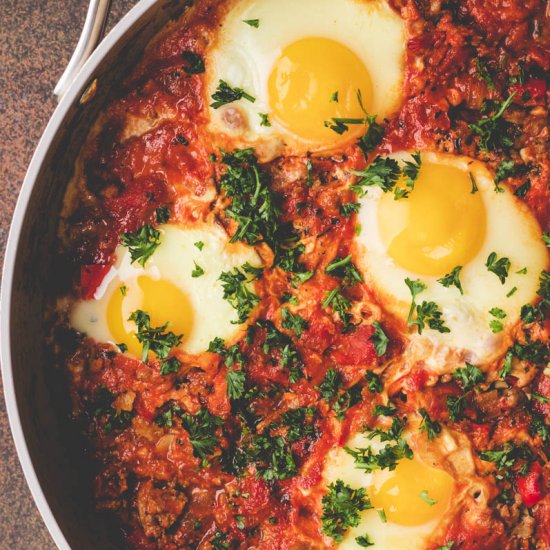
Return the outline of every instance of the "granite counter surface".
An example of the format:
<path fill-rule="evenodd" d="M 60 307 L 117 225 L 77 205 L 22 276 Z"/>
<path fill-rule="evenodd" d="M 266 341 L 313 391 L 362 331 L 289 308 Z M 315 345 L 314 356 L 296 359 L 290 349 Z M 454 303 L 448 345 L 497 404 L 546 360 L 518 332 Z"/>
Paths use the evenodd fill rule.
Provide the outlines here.
<path fill-rule="evenodd" d="M 55 107 L 52 91 L 64 69 L 77 42 L 86 13 L 88 2 L 84 0 L 0 0 L 0 258 L 3 258 L 11 217 L 25 172 L 38 141 Z M 0 396 L 0 550 L 54 550 L 55 546 L 46 529 L 34 504 L 17 458 L 7 419 L 4 398 Z M 113 0 L 109 23 L 110 29 L 138 0 Z"/>

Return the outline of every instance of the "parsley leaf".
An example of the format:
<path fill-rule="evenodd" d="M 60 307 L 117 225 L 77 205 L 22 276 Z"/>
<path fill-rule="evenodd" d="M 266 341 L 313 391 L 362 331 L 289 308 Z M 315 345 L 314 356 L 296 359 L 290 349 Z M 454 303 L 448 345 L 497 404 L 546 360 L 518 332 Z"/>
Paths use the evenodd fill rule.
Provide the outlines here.
<path fill-rule="evenodd" d="M 478 453 L 481 460 L 495 463 L 496 469 L 500 471 L 508 480 L 511 476 L 511 468 L 515 466 L 518 461 L 526 462 L 520 471 L 522 474 L 526 473 L 528 466 L 534 459 L 531 449 L 526 445 L 517 445 L 512 442 L 507 442 L 499 449 L 484 451 Z"/>
<path fill-rule="evenodd" d="M 360 203 L 350 202 L 346 203 L 339 206 L 339 214 L 346 218 L 350 218 L 354 213 L 358 213 L 360 208 Z"/>
<path fill-rule="evenodd" d="M 435 302 L 430 301 L 430 302 L 423 301 L 421 304 L 416 306 L 416 320 L 411 321 L 410 325 L 416 325 L 418 328 L 418 332 L 420 335 L 427 324 L 430 329 L 435 330 L 441 333 L 449 333 L 450 329 L 444 324 L 444 320 L 441 319 L 442 313 Z"/>
<path fill-rule="evenodd" d="M 409 311 L 407 320 L 407 324 L 409 329 L 413 326 L 413 316 L 416 306 L 415 300 L 417 295 L 426 290 L 427 287 L 420 279 L 412 280 L 406 277 L 405 282 L 411 293 L 412 297 L 412 302 Z"/>
<path fill-rule="evenodd" d="M 129 320 L 135 322 L 138 329 L 136 336 L 138 340 L 142 345 L 142 361 L 146 363 L 149 351 L 154 352 L 159 359 L 166 359 L 172 348 L 178 346 L 181 342 L 183 335 L 177 335 L 169 331 L 165 332 L 168 326 L 168 323 L 159 327 L 154 328 L 150 326 L 150 315 L 141 310 L 136 310 L 130 315 Z"/>
<path fill-rule="evenodd" d="M 341 293 L 339 287 L 335 287 L 332 291 L 325 293 L 325 298 L 322 304 L 323 308 L 332 307 L 333 311 L 337 313 L 344 326 L 344 329 L 350 328 L 349 327 L 351 319 L 351 314 L 348 313 L 351 308 L 351 301 Z"/>
<path fill-rule="evenodd" d="M 460 396 L 447 396 L 446 402 L 449 414 L 449 417 L 452 422 L 456 422 L 462 418 L 465 405 L 465 394 Z"/>
<path fill-rule="evenodd" d="M 474 194 L 478 192 L 478 187 L 475 179 L 473 174 L 470 172 L 468 172 L 471 183 L 471 190 L 470 194 Z"/>
<path fill-rule="evenodd" d="M 343 281 L 346 286 L 351 286 L 357 282 L 362 284 L 363 280 L 363 277 L 355 265 L 351 262 L 352 256 L 351 254 L 344 258 L 337 257 L 325 268 L 325 272 L 330 275 L 343 278 Z"/>
<path fill-rule="evenodd" d="M 205 65 L 203 59 L 197 54 L 190 51 L 186 51 L 181 54 L 186 64 L 183 68 L 187 75 L 200 74 L 205 72 Z"/>
<path fill-rule="evenodd" d="M 404 166 L 402 170 L 403 175 L 405 178 L 405 183 L 408 190 L 404 196 L 408 196 L 408 193 L 414 189 L 415 182 L 418 178 L 422 163 L 421 158 L 420 152 L 418 151 L 412 154 L 412 161 L 404 161 Z"/>
<path fill-rule="evenodd" d="M 215 449 L 219 444 L 219 439 L 216 434 L 217 428 L 223 425 L 223 420 L 219 417 L 213 415 L 206 409 L 202 409 L 194 416 L 185 414 L 181 418 L 182 426 L 188 431 L 193 450 L 194 455 L 199 458 L 204 459 L 213 453 Z"/>
<path fill-rule="evenodd" d="M 173 374 L 177 373 L 182 364 L 176 357 L 171 357 L 165 360 L 161 363 L 160 370 L 161 375 Z"/>
<path fill-rule="evenodd" d="M 359 545 L 358 546 L 366 548 L 374 545 L 374 543 L 371 538 L 367 535 L 363 535 L 355 538 L 355 542 Z"/>
<path fill-rule="evenodd" d="M 272 126 L 271 123 L 269 119 L 269 115 L 266 113 L 258 113 L 261 119 L 260 126 L 265 127 L 270 127 Z"/>
<path fill-rule="evenodd" d="M 245 389 L 246 373 L 242 370 L 237 371 L 235 370 L 229 370 L 226 375 L 227 390 L 227 394 L 230 398 L 235 400 L 240 398 L 244 393 Z"/>
<path fill-rule="evenodd" d="M 238 223 L 238 228 L 230 242 L 242 241 L 248 244 L 253 245 L 260 243 L 263 238 L 272 248 L 276 248 L 276 236 L 279 226 L 278 216 L 280 212 L 275 202 L 275 198 L 269 187 L 266 174 L 260 170 L 256 158 L 252 149 L 245 149 L 222 154 L 222 161 L 227 169 L 220 179 L 220 186 L 227 196 L 232 199 L 232 203 L 226 210 L 227 215 Z"/>
<path fill-rule="evenodd" d="M 120 236 L 120 240 L 121 244 L 129 249 L 132 263 L 137 262 L 144 266 L 160 244 L 160 232 L 154 228 L 149 224 L 146 224 L 134 233 L 125 233 Z"/>
<path fill-rule="evenodd" d="M 495 307 L 488 311 L 495 318 L 490 321 L 489 325 L 493 333 L 497 333 L 502 331 L 504 327 L 501 320 L 507 316 L 506 312 L 501 309 L 497 307 Z"/>
<path fill-rule="evenodd" d="M 517 168 L 515 163 L 511 160 L 507 160 L 503 159 L 499 164 L 496 171 L 494 181 L 496 186 L 502 181 L 508 178 L 513 176 L 517 172 Z"/>
<path fill-rule="evenodd" d="M 505 120 L 502 116 L 514 99 L 516 91 L 503 102 L 499 106 L 497 102 L 490 102 L 485 100 L 482 111 L 494 113 L 492 115 L 486 116 L 475 123 L 469 124 L 469 128 L 479 137 L 479 149 L 486 151 L 508 150 L 513 146 L 517 129 L 515 125 Z"/>
<path fill-rule="evenodd" d="M 303 319 L 301 316 L 292 314 L 287 307 L 283 307 L 281 311 L 282 317 L 282 323 L 283 328 L 294 331 L 299 339 L 300 338 L 304 330 L 308 328 L 309 324 L 307 320 Z"/>
<path fill-rule="evenodd" d="M 205 245 L 205 243 L 201 241 L 198 241 L 194 243 L 194 245 L 199 251 L 203 251 L 202 250 Z"/>
<path fill-rule="evenodd" d="M 501 283 L 501 284 L 505 284 L 506 279 L 511 265 L 509 258 L 505 257 L 498 259 L 496 252 L 492 252 L 488 257 L 486 263 L 487 270 L 497 275 Z"/>
<path fill-rule="evenodd" d="M 438 502 L 437 501 L 429 497 L 428 492 L 429 491 L 424 490 L 419 493 L 420 498 L 425 501 L 428 505 L 432 506 L 436 504 Z"/>
<path fill-rule="evenodd" d="M 360 512 L 372 508 L 369 498 L 364 488 L 353 489 L 341 480 L 329 484 L 327 492 L 322 499 L 323 514 L 321 518 L 322 526 L 321 532 L 332 538 L 337 542 L 341 542 L 345 534 L 349 528 L 358 526 L 360 521 Z"/>
<path fill-rule="evenodd" d="M 379 357 L 386 353 L 389 340 L 378 321 L 374 321 L 372 325 L 375 329 L 373 335 L 368 339 L 373 342 L 376 352 Z"/>
<path fill-rule="evenodd" d="M 203 268 L 196 263 L 196 261 L 194 261 L 194 268 L 191 274 L 191 275 L 193 278 L 197 278 L 203 275 L 204 275 L 205 272 Z"/>
<path fill-rule="evenodd" d="M 485 375 L 482 370 L 478 367 L 470 363 L 466 362 L 466 367 L 456 369 L 452 374 L 453 378 L 460 382 L 464 391 L 468 391 L 478 384 L 485 381 Z"/>
<path fill-rule="evenodd" d="M 250 19 L 246 20 L 243 20 L 243 22 L 250 26 L 254 28 L 259 28 L 260 20 L 258 19 Z"/>
<path fill-rule="evenodd" d="M 168 222 L 171 213 L 169 208 L 165 207 L 158 207 L 155 212 L 156 216 L 156 220 L 158 224 L 164 224 Z"/>
<path fill-rule="evenodd" d="M 365 156 L 370 152 L 375 150 L 382 141 L 385 131 L 383 126 L 376 122 L 377 115 L 367 115 L 366 120 L 369 126 L 365 134 L 361 137 L 359 139 L 357 144 Z"/>
<path fill-rule="evenodd" d="M 395 445 L 387 444 L 377 452 L 371 447 L 352 449 L 345 447 L 344 450 L 354 458 L 355 467 L 364 470 L 369 473 L 379 469 L 387 469 L 391 471 L 395 469 L 399 461 L 405 458 L 409 459 L 413 459 L 413 453 L 407 443 L 404 439 L 399 439 Z"/>
<path fill-rule="evenodd" d="M 429 440 L 433 440 L 440 435 L 442 429 L 440 423 L 437 421 L 432 421 L 428 413 L 425 408 L 420 408 L 418 411 L 422 418 L 422 421 L 419 428 L 420 433 L 425 432 Z"/>
<path fill-rule="evenodd" d="M 214 102 L 210 105 L 213 109 L 217 109 L 227 104 L 243 99 L 245 99 L 252 103 L 256 102 L 255 98 L 246 92 L 241 88 L 237 87 L 233 88 L 227 84 L 224 80 L 220 80 L 217 90 L 212 96 Z"/>
<path fill-rule="evenodd" d="M 383 385 L 381 380 L 379 376 L 375 373 L 371 371 L 367 371 L 365 374 L 365 380 L 366 378 L 368 388 L 371 393 L 381 393 L 383 389 Z"/>
<path fill-rule="evenodd" d="M 443 277 L 436 280 L 442 285 L 447 288 L 453 285 L 459 290 L 461 295 L 463 295 L 463 291 L 461 283 L 459 277 L 462 267 L 463 266 L 456 266 L 451 272 L 447 274 Z"/>
<path fill-rule="evenodd" d="M 222 283 L 224 293 L 223 296 L 237 312 L 238 317 L 236 321 L 230 321 L 234 324 L 241 324 L 245 322 L 251 312 L 260 301 L 259 297 L 250 290 L 249 284 L 253 279 L 248 278 L 245 272 L 245 265 L 240 268 L 235 268 L 231 271 L 224 272 L 220 275 L 219 279 Z"/>
<path fill-rule="evenodd" d="M 378 155 L 369 165 L 364 171 L 351 171 L 351 173 L 361 178 L 352 186 L 352 190 L 356 192 L 359 196 L 365 196 L 367 193 L 367 187 L 378 186 L 386 193 L 393 190 L 401 174 L 401 170 L 397 161 L 388 157 L 384 158 Z"/>

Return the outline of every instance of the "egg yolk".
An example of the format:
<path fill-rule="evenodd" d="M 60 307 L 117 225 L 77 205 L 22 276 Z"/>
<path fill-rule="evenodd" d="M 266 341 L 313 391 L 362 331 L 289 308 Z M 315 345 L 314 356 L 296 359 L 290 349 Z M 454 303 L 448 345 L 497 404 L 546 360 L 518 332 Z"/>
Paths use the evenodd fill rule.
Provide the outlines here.
<path fill-rule="evenodd" d="M 128 284 L 123 293 L 120 288 L 116 288 L 109 300 L 107 307 L 107 317 L 109 329 L 117 344 L 125 344 L 132 355 L 141 357 L 142 347 L 136 336 L 137 328 L 134 322 L 129 320 L 130 314 L 139 309 L 149 314 L 151 321 L 151 327 L 155 328 L 169 323 L 167 330 L 179 335 L 189 336 L 193 325 L 193 312 L 189 300 L 183 292 L 169 281 L 161 279 L 155 280 L 147 276 L 141 276 L 132 284 Z"/>
<path fill-rule="evenodd" d="M 415 458 L 402 460 L 393 471 L 383 470 L 376 471 L 373 475 L 373 484 L 370 492 L 371 502 L 376 509 L 383 509 L 388 521 L 407 526 L 413 526 L 422 524 L 437 518 L 445 512 L 454 489 L 454 480 L 449 474 L 442 470 L 429 467 Z"/>
<path fill-rule="evenodd" d="M 472 185 L 468 173 L 455 167 L 424 162 L 413 190 L 407 198 L 396 200 L 389 192 L 382 197 L 378 212 L 378 223 L 382 240 L 389 254 L 399 266 L 418 274 L 433 276 L 443 276 L 457 266 L 464 266 L 478 253 L 484 241 L 486 229 L 486 213 L 480 192 L 471 194 Z"/>
<path fill-rule="evenodd" d="M 345 141 L 364 132 L 364 124 L 349 124 L 349 130 L 341 135 L 326 127 L 324 123 L 334 118 L 364 119 L 365 115 L 360 106 L 357 95 L 360 89 L 364 107 L 368 110 L 372 94 L 369 74 L 359 57 L 345 46 L 333 40 L 320 37 L 310 37 L 294 42 L 286 47 L 276 62 L 269 79 L 268 86 L 270 104 L 275 119 L 294 134 L 310 141 L 331 143 Z"/>

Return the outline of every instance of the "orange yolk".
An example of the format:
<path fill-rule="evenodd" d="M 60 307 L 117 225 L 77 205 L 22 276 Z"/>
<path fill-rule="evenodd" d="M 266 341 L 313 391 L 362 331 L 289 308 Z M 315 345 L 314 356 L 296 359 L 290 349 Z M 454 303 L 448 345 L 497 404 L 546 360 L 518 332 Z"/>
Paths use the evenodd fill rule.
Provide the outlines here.
<path fill-rule="evenodd" d="M 190 334 L 193 324 L 193 312 L 188 299 L 184 293 L 169 281 L 161 279 L 155 280 L 147 276 L 140 276 L 135 283 L 127 287 L 124 294 L 119 288 L 115 289 L 107 305 L 107 317 L 109 329 L 117 344 L 125 343 L 130 354 L 141 358 L 142 346 L 137 339 L 136 334 L 137 328 L 134 322 L 129 320 L 130 315 L 139 308 L 150 315 L 152 327 L 159 327 L 169 322 L 167 330 L 173 332 L 177 335 L 181 334 L 185 336 Z"/>
<path fill-rule="evenodd" d="M 414 188 L 409 197 L 396 201 L 390 193 L 384 195 L 381 200 L 378 212 L 378 221 L 381 237 L 389 254 L 398 265 L 414 273 L 431 276 L 442 276 L 450 272 L 454 267 L 466 265 L 479 251 L 484 241 L 486 229 L 486 212 L 480 193 L 471 194 L 471 183 L 468 173 L 455 167 L 428 163 L 424 163 Z"/>
<path fill-rule="evenodd" d="M 364 132 L 364 124 L 349 125 L 349 130 L 340 136 L 323 124 L 333 118 L 365 118 L 357 97 L 357 91 L 361 91 L 364 107 L 369 110 L 369 101 L 372 96 L 369 74 L 360 59 L 347 47 L 333 40 L 319 37 L 310 37 L 295 42 L 286 47 L 276 62 L 269 79 L 268 86 L 270 103 L 273 114 L 280 124 L 296 135 L 310 141 L 331 144 L 349 140 Z M 337 92 L 337 102 L 332 98 Z"/>
<path fill-rule="evenodd" d="M 402 460 L 393 471 L 383 470 L 376 471 L 373 475 L 373 484 L 370 490 L 371 502 L 375 508 L 384 510 L 388 521 L 407 526 L 420 525 L 440 517 L 445 511 L 448 505 L 454 489 L 454 480 L 449 474 L 442 470 L 429 467 L 415 458 L 411 460 Z"/>

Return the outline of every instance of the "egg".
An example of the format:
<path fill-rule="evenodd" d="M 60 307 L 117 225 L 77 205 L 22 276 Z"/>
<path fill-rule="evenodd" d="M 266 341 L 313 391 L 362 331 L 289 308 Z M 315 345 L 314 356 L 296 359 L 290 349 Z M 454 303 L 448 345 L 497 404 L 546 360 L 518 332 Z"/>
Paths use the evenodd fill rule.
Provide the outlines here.
<path fill-rule="evenodd" d="M 158 227 L 161 234 L 159 246 L 143 267 L 137 262 L 132 263 L 129 250 L 120 244 L 116 250 L 116 261 L 91 299 L 77 302 L 70 313 L 70 323 L 74 328 L 101 343 L 126 344 L 129 354 L 141 358 L 142 348 L 136 337 L 136 324 L 128 319 L 135 310 L 142 310 L 150 315 L 152 328 L 169 323 L 167 329 L 177 335 L 182 334 L 181 349 L 194 355 L 206 351 L 211 340 L 217 336 L 229 342 L 237 338 L 243 331 L 243 325 L 236 324 L 237 314 L 229 302 L 224 299 L 220 274 L 248 263 L 257 268 L 262 262 L 253 248 L 240 243 L 230 243 L 225 231 L 212 223 L 190 228 L 167 224 Z"/>
<path fill-rule="evenodd" d="M 355 539 L 366 534 L 373 543 L 372 550 L 390 550 L 401 548 L 412 550 L 425 548 L 427 539 L 434 531 L 453 503 L 457 494 L 454 478 L 437 464 L 428 463 L 415 451 L 413 457 L 399 460 L 394 470 L 380 469 L 369 472 L 356 466 L 354 458 L 341 447 L 332 450 L 327 457 L 324 468 L 323 481 L 326 485 L 341 480 L 353 489 L 365 488 L 372 507 L 361 512 L 359 525 L 348 530 L 343 541 L 339 544 L 339 548 L 346 549 L 361 548 Z M 370 439 L 364 434 L 354 434 L 345 446 L 352 450 L 370 448 L 377 453 L 388 444 L 393 446 L 395 443 L 382 442 L 377 438 Z"/>
<path fill-rule="evenodd" d="M 364 111 L 382 118 L 396 110 L 400 104 L 404 65 L 405 29 L 403 19 L 382 0 L 271 0 L 245 0 L 228 3 L 217 37 L 206 54 L 208 97 L 213 96 L 222 80 L 233 88 L 240 88 L 250 96 L 217 108 L 210 107 L 210 126 L 213 135 L 227 134 L 241 147 L 256 146 L 258 154 L 274 156 L 285 151 L 294 154 L 332 149 L 341 144 L 353 141 L 366 130 L 364 124 L 349 124 L 349 130 L 339 135 L 324 124 L 334 118 L 351 119 L 365 119 Z"/>
<path fill-rule="evenodd" d="M 409 197 L 395 200 L 394 194 L 372 187 L 362 199 L 358 219 L 361 230 L 354 243 L 355 256 L 364 274 L 387 309 L 406 324 L 412 299 L 411 291 L 404 280 L 420 280 L 426 287 L 416 298 L 416 303 L 435 302 L 442 314 L 441 318 L 450 332 L 442 333 L 426 326 L 420 335 L 413 329 L 410 354 L 424 347 L 432 353 L 431 366 L 435 369 L 445 368 L 445 353 L 452 349 L 461 359 L 474 363 L 489 363 L 506 350 L 507 334 L 519 319 L 522 306 L 535 300 L 539 284 L 539 274 L 548 266 L 548 253 L 541 237 L 542 231 L 530 210 L 503 185 L 495 186 L 494 179 L 485 165 L 468 158 L 424 152 L 418 179 Z M 503 281 L 486 266 L 491 256 L 495 262 L 507 257 L 510 263 L 507 277 Z M 460 265 L 459 278 L 463 293 L 454 285 L 445 286 L 439 281 Z M 411 159 L 410 153 L 400 153 L 393 156 L 400 161 Z"/>

